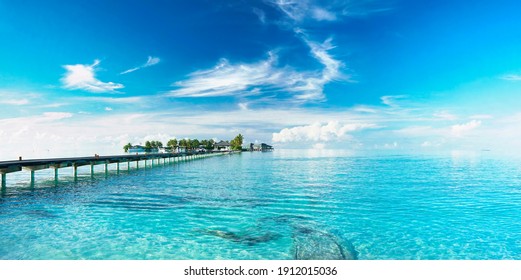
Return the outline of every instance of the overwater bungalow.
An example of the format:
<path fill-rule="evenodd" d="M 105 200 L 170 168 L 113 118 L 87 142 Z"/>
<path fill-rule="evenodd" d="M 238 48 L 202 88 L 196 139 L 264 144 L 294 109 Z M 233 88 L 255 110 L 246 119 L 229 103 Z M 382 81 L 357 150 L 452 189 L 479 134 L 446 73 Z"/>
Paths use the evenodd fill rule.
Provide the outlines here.
<path fill-rule="evenodd" d="M 227 141 L 221 141 L 215 144 L 214 145 L 214 150 L 221 151 L 230 151 L 231 149 L 231 144 Z"/>
<path fill-rule="evenodd" d="M 259 151 L 264 152 L 269 151 L 273 151 L 274 147 L 265 143 L 258 144 L 250 143 L 249 151 Z"/>

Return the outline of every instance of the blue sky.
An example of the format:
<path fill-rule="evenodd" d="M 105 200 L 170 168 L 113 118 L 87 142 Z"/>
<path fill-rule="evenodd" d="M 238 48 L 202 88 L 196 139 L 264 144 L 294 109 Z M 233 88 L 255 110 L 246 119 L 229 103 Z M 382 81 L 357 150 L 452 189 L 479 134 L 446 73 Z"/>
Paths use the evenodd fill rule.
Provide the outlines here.
<path fill-rule="evenodd" d="M 518 1 L 423 1 L 391 0 L 314 1 L 310 0 L 207 1 L 0 1 L 0 141 L 20 148 L 2 151 L 1 158 L 106 153 L 120 153 L 125 142 L 139 143 L 154 139 L 165 141 L 171 138 L 205 138 L 230 139 L 241 132 L 248 142 L 269 142 L 280 148 L 344 148 L 356 150 L 384 150 L 422 152 L 461 150 L 507 150 L 521 145 L 521 23 L 517 17 L 521 6 Z"/>

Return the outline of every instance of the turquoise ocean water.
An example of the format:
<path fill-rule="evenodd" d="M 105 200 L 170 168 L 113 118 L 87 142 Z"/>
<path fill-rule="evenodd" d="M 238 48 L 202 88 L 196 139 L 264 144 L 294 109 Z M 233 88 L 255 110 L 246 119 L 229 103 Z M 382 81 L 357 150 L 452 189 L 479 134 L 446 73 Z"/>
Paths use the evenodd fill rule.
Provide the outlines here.
<path fill-rule="evenodd" d="M 59 184 L 55 185 L 50 172 L 38 171 L 35 188 L 28 186 L 28 173 L 8 174 L 8 188 L 2 191 L 0 201 L 0 259 L 294 259 L 297 251 L 325 259 L 333 243 L 352 251 L 353 247 L 359 259 L 521 259 L 521 160 L 489 157 L 483 155 L 435 157 L 427 156 L 357 156 L 337 151 L 327 153 L 277 150 L 269 153 L 246 153 L 216 157 L 139 170 L 121 171 L 119 175 L 113 169 L 107 177 L 102 171 L 90 177 L 87 168 L 75 183 L 64 169 Z"/>

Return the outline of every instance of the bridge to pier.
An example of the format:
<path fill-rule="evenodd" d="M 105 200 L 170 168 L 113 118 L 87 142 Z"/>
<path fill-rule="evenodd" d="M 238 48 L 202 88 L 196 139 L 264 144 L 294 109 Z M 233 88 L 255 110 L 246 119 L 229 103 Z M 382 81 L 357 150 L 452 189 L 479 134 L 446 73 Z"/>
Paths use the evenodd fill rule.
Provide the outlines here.
<path fill-rule="evenodd" d="M 78 167 L 90 165 L 90 169 L 91 175 L 94 175 L 94 165 L 105 165 L 105 172 L 107 175 L 109 164 L 117 164 L 118 173 L 120 169 L 120 164 L 126 164 L 126 169 L 130 171 L 130 164 L 135 162 L 135 168 L 140 169 L 140 162 L 144 162 L 144 168 L 147 168 L 147 164 L 150 160 L 150 167 L 162 164 L 164 165 L 176 162 L 194 159 L 204 158 L 217 155 L 229 154 L 230 152 L 215 151 L 205 152 L 197 152 L 172 153 L 160 153 L 146 154 L 103 156 L 80 157 L 41 159 L 34 159 L 6 161 L 0 161 L 1 187 L 5 188 L 7 184 L 7 174 L 24 170 L 30 171 L 30 182 L 33 187 L 35 183 L 35 171 L 49 168 L 54 169 L 54 178 L 57 183 L 59 175 L 59 168 L 73 167 L 73 175 L 76 180 L 78 173 Z"/>

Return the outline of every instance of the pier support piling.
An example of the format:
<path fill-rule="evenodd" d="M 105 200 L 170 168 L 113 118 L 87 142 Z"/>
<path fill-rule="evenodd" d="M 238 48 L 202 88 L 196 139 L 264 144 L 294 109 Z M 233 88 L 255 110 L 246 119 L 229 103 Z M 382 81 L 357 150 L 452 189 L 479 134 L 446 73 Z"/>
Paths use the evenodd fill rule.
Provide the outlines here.
<path fill-rule="evenodd" d="M 31 187 L 34 187 L 35 183 L 35 172 L 36 171 L 32 170 L 30 172 L 30 183 Z"/>
<path fill-rule="evenodd" d="M 4 188 L 6 188 L 6 173 L 2 173 L 1 176 L 1 186 L 2 190 Z"/>
<path fill-rule="evenodd" d="M 58 168 L 54 168 L 54 180 L 56 184 L 58 181 Z"/>
<path fill-rule="evenodd" d="M 77 179 L 77 170 L 78 166 L 77 165 L 73 165 L 73 175 L 75 182 Z"/>

